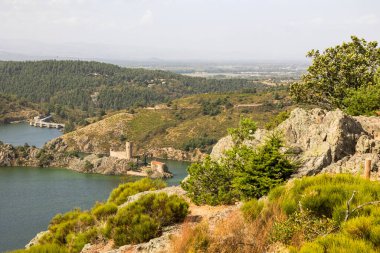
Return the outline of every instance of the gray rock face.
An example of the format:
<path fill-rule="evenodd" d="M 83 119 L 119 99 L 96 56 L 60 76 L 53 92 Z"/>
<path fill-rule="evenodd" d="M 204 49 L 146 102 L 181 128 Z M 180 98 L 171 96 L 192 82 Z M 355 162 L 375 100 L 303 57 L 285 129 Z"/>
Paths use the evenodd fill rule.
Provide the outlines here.
<path fill-rule="evenodd" d="M 49 232 L 47 231 L 41 231 L 43 232 L 39 232 L 25 247 L 27 249 L 35 245 L 38 245 L 39 240 L 46 234 Z"/>
<path fill-rule="evenodd" d="M 39 162 L 37 158 L 37 154 L 39 153 L 39 149 L 34 147 L 25 147 L 27 146 L 21 147 L 15 147 L 9 144 L 4 144 L 0 143 L 0 166 L 38 166 Z"/>
<path fill-rule="evenodd" d="M 376 117 L 352 117 L 345 115 L 341 110 L 327 111 L 320 109 L 306 110 L 298 108 L 291 112 L 290 117 L 279 125 L 274 131 L 282 133 L 287 147 L 284 152 L 293 154 L 294 158 L 299 161 L 301 165 L 295 176 L 313 175 L 322 172 L 335 172 L 344 171 L 354 173 L 358 172 L 365 159 L 372 159 L 373 171 L 379 167 L 380 141 L 376 139 L 376 135 L 380 137 L 380 118 Z M 233 143 L 231 137 L 228 136 L 221 139 L 215 146 L 210 156 L 216 160 L 220 159 L 225 151 L 232 147 Z M 246 143 L 253 148 L 263 142 L 265 138 L 264 132 L 259 132 L 256 136 L 256 142 Z"/>
<path fill-rule="evenodd" d="M 297 175 L 313 175 L 319 173 L 325 167 L 340 160 L 345 157 L 354 154 L 357 141 L 364 131 L 360 123 L 351 117 L 345 115 L 341 110 L 327 111 L 320 109 L 315 109 L 308 111 L 301 109 L 294 109 L 287 120 L 278 126 L 276 130 L 282 132 L 287 145 L 293 148 L 296 147 L 304 151 L 296 157 L 301 161 L 302 165 L 298 171 Z"/>
<path fill-rule="evenodd" d="M 186 151 L 180 150 L 170 147 L 166 147 L 164 148 L 155 148 L 149 149 L 147 153 L 151 155 L 153 157 L 167 159 L 181 161 L 185 161 L 196 162 L 201 161 L 204 157 L 205 159 L 205 154 L 203 153 L 198 149 L 196 149 L 192 151 Z"/>
<path fill-rule="evenodd" d="M 73 159 L 69 164 L 69 168 L 76 171 L 87 173 L 96 173 L 114 175 L 122 175 L 127 173 L 127 171 L 131 170 L 130 162 L 126 160 L 122 159 L 118 159 L 113 157 L 99 157 L 93 153 L 92 155 L 86 156 L 83 160 L 79 159 Z"/>

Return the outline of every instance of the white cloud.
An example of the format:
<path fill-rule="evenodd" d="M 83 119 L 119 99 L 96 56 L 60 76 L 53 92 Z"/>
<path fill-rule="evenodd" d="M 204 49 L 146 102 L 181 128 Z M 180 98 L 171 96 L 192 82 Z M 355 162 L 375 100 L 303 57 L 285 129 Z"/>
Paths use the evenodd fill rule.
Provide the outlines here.
<path fill-rule="evenodd" d="M 147 10 L 146 10 L 144 14 L 141 18 L 140 20 L 140 24 L 144 25 L 151 24 L 153 20 L 153 14 L 151 10 L 149 9 Z"/>

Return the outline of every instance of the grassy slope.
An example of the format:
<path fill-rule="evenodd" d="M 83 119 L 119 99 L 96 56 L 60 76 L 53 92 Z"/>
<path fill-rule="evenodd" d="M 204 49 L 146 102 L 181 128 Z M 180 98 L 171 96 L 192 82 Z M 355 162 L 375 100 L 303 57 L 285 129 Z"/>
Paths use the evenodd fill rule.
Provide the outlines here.
<path fill-rule="evenodd" d="M 289 109 L 289 106 L 280 107 L 275 105 L 280 101 L 274 101 L 272 93 L 264 93 L 262 94 L 205 94 L 178 99 L 173 101 L 171 108 L 158 110 L 146 109 L 139 109 L 133 114 L 121 112 L 95 123 L 63 136 L 63 137 L 72 149 L 83 151 L 107 152 L 109 148 L 123 148 L 123 141 L 121 137 L 123 136 L 128 140 L 133 141 L 140 150 L 155 147 L 172 147 L 181 149 L 185 143 L 192 139 L 204 136 L 211 138 L 218 139 L 226 135 L 228 127 L 236 127 L 241 116 L 250 117 L 258 122 L 259 126 L 263 127 L 268 120 L 279 112 L 283 110 Z M 243 104 L 265 103 L 264 105 L 252 108 L 239 108 L 223 109 L 221 113 L 215 116 L 203 115 L 201 109 L 199 102 L 201 100 L 214 100 L 227 97 L 234 105 Z M 281 103 L 288 103 L 290 99 L 285 96 L 285 91 L 279 93 L 282 96 Z M 95 147 L 90 151 L 86 145 L 89 141 Z"/>

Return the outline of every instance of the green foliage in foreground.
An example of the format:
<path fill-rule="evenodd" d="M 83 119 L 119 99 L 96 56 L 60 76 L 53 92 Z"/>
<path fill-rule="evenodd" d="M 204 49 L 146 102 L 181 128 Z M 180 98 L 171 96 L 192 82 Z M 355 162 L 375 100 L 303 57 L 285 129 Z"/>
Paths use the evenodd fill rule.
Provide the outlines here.
<path fill-rule="evenodd" d="M 273 220 L 274 222 L 269 232 L 270 236 L 268 240 L 272 243 L 280 242 L 292 248 L 291 252 L 380 252 L 380 206 L 376 204 L 370 204 L 353 211 L 357 207 L 368 202 L 380 200 L 380 183 L 367 180 L 346 174 L 331 175 L 325 174 L 316 176 L 297 179 L 285 185 L 279 186 L 271 190 L 267 200 L 252 200 L 243 204 L 242 211 L 247 220 L 256 222 L 267 219 Z M 345 222 L 347 203 L 354 191 L 356 193 L 350 203 L 350 214 Z M 278 218 L 282 216 L 286 218 Z"/>
<path fill-rule="evenodd" d="M 160 180 L 153 180 L 149 178 L 144 178 L 144 179 L 134 182 L 130 182 L 123 184 L 119 185 L 117 188 L 112 191 L 109 197 L 108 201 L 111 202 L 116 203 L 114 204 L 119 205 L 123 203 L 127 200 L 129 196 L 131 196 L 140 192 L 147 191 L 157 190 L 166 187 L 166 183 L 164 181 Z"/>
<path fill-rule="evenodd" d="M 77 253 L 81 251 L 85 244 L 107 239 L 113 239 L 118 246 L 130 243 L 138 243 L 147 241 L 161 234 L 163 227 L 169 225 L 182 221 L 188 213 L 188 204 L 184 199 L 175 195 L 168 196 L 166 193 L 151 193 L 143 196 L 121 208 L 111 201 L 104 203 L 96 203 L 90 211 L 82 211 L 79 209 L 75 209 L 64 214 L 57 214 L 50 222 L 47 233 L 41 238 L 38 245 L 34 246 L 27 250 L 18 250 L 17 253 L 33 253 L 37 252 L 56 253 Z M 127 188 L 128 193 L 132 193 L 132 188 L 135 194 L 142 191 L 153 190 L 163 186 L 164 182 L 147 179 L 121 185 L 112 192 L 116 198 Z"/>
<path fill-rule="evenodd" d="M 207 158 L 201 163 L 192 164 L 188 169 L 190 177 L 187 181 L 183 182 L 182 186 L 188 193 L 191 199 L 197 204 L 208 204 L 212 205 L 223 204 L 230 204 L 239 199 L 247 199 L 260 197 L 266 194 L 270 189 L 283 182 L 295 171 L 296 165 L 280 152 L 280 148 L 283 147 L 282 139 L 276 134 L 270 135 L 264 144 L 254 149 L 243 144 L 244 140 L 251 139 L 253 134 L 256 129 L 256 125 L 251 119 L 242 119 L 239 128 L 230 130 L 232 137 L 236 144 L 233 148 L 225 153 L 225 157 L 218 161 L 212 161 L 211 158 Z"/>
<path fill-rule="evenodd" d="M 69 251 L 65 248 L 55 244 L 46 244 L 44 245 L 37 245 L 33 246 L 26 250 L 24 249 L 20 250 L 16 250 L 9 253 L 68 253 Z"/>
<path fill-rule="evenodd" d="M 196 205 L 204 204 L 215 205 L 223 203 L 226 204 L 232 204 L 236 198 L 232 185 L 233 172 L 221 163 L 214 161 L 209 157 L 206 157 L 202 163 L 193 163 L 187 169 L 190 176 L 187 180 L 182 183 L 182 187 L 187 191 L 189 196 Z"/>
<path fill-rule="evenodd" d="M 226 153 L 225 165 L 229 170 L 234 171 L 234 176 L 232 180 L 233 187 L 239 196 L 244 199 L 258 198 L 268 193 L 270 189 L 283 182 L 290 177 L 296 168 L 296 164 L 289 160 L 280 150 L 283 146 L 282 138 L 277 134 L 273 134 L 268 137 L 264 144 L 254 149 L 245 145 L 236 146 L 231 150 Z"/>
<path fill-rule="evenodd" d="M 138 200 L 120 209 L 114 218 L 110 219 L 107 226 L 109 231 L 110 237 L 114 239 L 115 244 L 119 246 L 132 243 L 135 244 L 147 241 L 152 238 L 157 237 L 161 231 L 162 227 L 182 221 L 188 215 L 188 204 L 181 198 L 176 195 L 169 196 L 165 193 L 160 193 L 158 194 L 150 194 L 143 196 Z"/>

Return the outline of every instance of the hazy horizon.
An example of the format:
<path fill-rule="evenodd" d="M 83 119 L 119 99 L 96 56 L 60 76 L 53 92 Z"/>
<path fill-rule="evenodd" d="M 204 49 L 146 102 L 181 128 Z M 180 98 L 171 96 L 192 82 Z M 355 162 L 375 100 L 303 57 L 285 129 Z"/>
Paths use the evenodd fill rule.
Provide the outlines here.
<path fill-rule="evenodd" d="M 380 41 L 380 34 L 376 32 L 380 22 L 380 2 L 373 0 L 354 1 L 354 0 L 319 1 L 283 0 L 255 1 L 239 0 L 113 0 L 106 1 L 95 0 L 0 0 L 0 60 L 17 59 L 42 59 L 46 58 L 63 59 L 67 58 L 124 61 L 159 61 L 238 62 L 306 62 L 305 55 L 309 49 L 323 49 L 350 40 L 350 36 L 354 35 L 370 40 Z"/>

